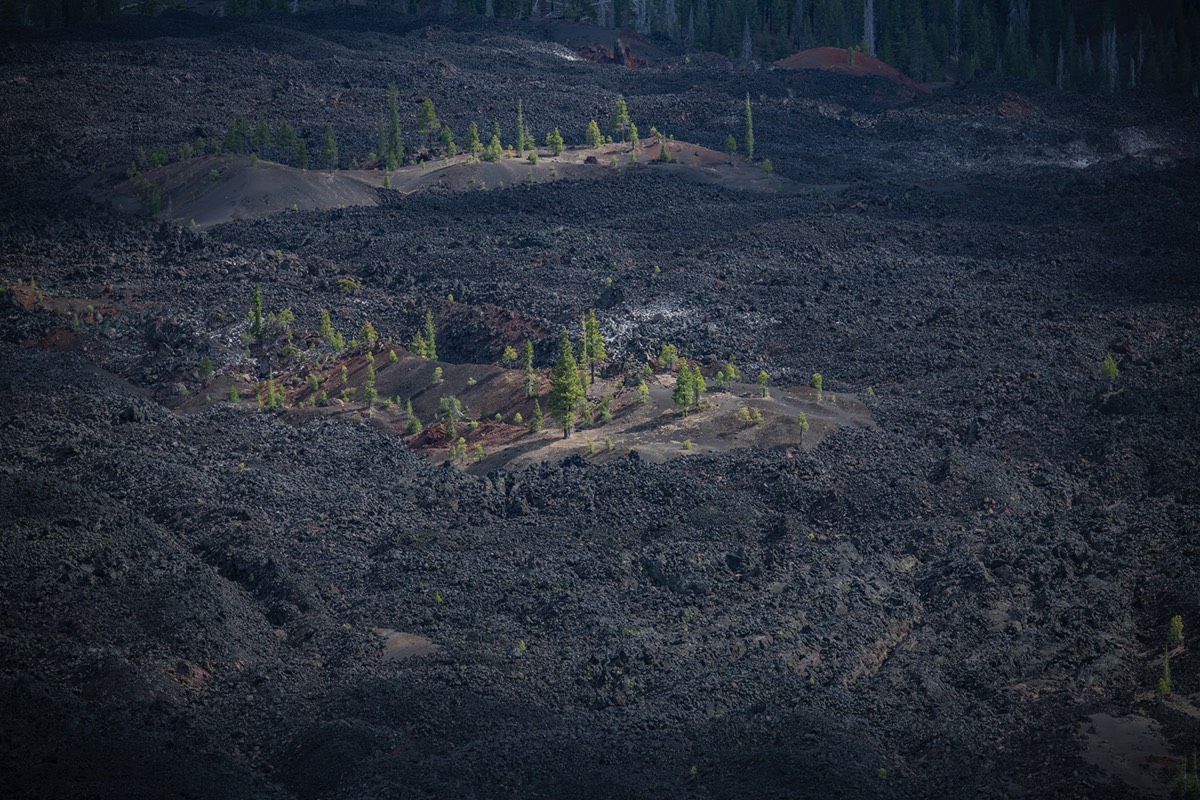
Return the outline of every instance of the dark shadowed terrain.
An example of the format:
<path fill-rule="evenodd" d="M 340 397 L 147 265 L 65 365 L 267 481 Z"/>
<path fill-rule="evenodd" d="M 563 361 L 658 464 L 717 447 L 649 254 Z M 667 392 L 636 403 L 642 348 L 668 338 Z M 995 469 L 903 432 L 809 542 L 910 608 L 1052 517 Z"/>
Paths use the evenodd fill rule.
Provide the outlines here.
<path fill-rule="evenodd" d="M 923 94 L 888 78 L 735 65 L 716 55 L 665 55 L 638 69 L 580 59 L 587 33 L 501 23 L 416 20 L 347 12 L 271 24 L 173 17 L 14 39 L 0 53 L 0 762 L 4 797 L 569 798 L 1165 797 L 1200 737 L 1200 104 L 1190 98 L 1084 97 L 1017 82 L 974 83 Z M 109 204 L 138 150 L 221 136 L 236 114 L 292 123 L 315 151 L 330 124 L 346 162 L 372 152 L 394 79 L 411 148 L 418 104 L 428 95 L 459 138 L 472 120 L 511 139 L 517 98 L 538 142 L 556 125 L 572 147 L 622 92 L 644 137 L 652 125 L 678 142 L 719 151 L 751 95 L 758 155 L 773 162 L 777 187 L 643 158 L 538 172 L 512 161 L 517 180 L 412 180 L 402 192 L 356 182 L 366 206 L 329 198 L 316 167 L 285 184 L 313 204 L 194 226 Z M 732 356 L 748 380 L 767 370 L 778 406 L 845 420 L 801 441 L 782 417 L 751 442 L 697 421 L 698 449 L 645 459 L 626 442 L 593 455 L 603 424 L 561 442 L 514 426 L 512 393 L 477 390 L 467 443 L 507 439 L 525 459 L 451 467 L 434 419 L 442 389 L 413 387 L 406 347 L 430 308 L 448 387 L 515 378 L 499 367 L 504 347 L 532 339 L 538 370 L 552 365 L 560 328 L 596 308 L 610 356 L 600 372 L 624 407 L 642 366 L 669 341 L 711 375 Z M 414 402 L 427 433 L 407 440 L 400 408 L 366 409 L 364 348 L 335 355 L 316 337 L 321 308 L 349 340 L 368 319 L 387 343 L 375 351 L 379 384 Z M 280 333 L 252 342 L 246 314 L 257 282 L 268 312 L 292 309 L 295 355 Z M 253 393 L 269 379 L 285 393 L 284 408 L 260 408 Z M 237 174 L 242 199 L 279 188 Z M 331 397 L 317 406 L 305 380 L 319 370 Z M 728 407 L 751 402 L 749 386 L 713 395 Z M 1167 652 L 1173 691 L 1156 693 Z M 1119 377 L 1099 377 L 1104 355 L 1115 356 Z M 813 372 L 824 375 L 822 398 L 804 388 Z M 1183 618 L 1183 641 L 1167 639 L 1172 616 Z"/>

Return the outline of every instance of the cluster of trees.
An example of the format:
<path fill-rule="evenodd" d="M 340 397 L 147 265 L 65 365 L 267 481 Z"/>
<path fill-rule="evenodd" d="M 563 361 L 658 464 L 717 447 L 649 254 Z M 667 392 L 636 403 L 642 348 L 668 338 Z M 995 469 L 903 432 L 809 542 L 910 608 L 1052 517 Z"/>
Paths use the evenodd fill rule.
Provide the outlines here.
<path fill-rule="evenodd" d="M 437 0 L 436 9 L 444 15 L 459 13 L 508 18 L 537 17 L 552 13 L 611 27 L 629 27 L 645 35 L 672 40 L 688 50 L 709 50 L 746 60 L 775 60 L 799 50 L 817 46 L 857 47 L 876 55 L 919 80 L 941 80 L 986 75 L 1005 75 L 1032 78 L 1073 90 L 1151 89 L 1200 92 L 1200 6 L 1193 0 L 837 0 L 455 0 Z M 123 5 L 114 0 L 3 0 L 1 17 L 6 25 L 69 25 L 120 15 Z M 232 14 L 295 11 L 293 0 L 230 0 L 225 9 Z M 432 0 L 374 0 L 373 4 L 410 14 L 436 7 Z M 143 0 L 133 8 L 152 15 L 162 7 L 160 0 Z"/>
<path fill-rule="evenodd" d="M 586 424 L 591 424 L 594 418 L 589 397 L 588 390 L 595 379 L 596 364 L 608 358 L 602 334 L 594 310 L 590 310 L 583 315 L 577 350 L 567 327 L 562 328 L 557 357 L 550 376 L 551 388 L 547 399 L 549 410 L 562 426 L 564 438 L 569 436 L 576 423 L 581 420 Z M 600 416 L 605 422 L 610 412 L 611 396 L 607 396 L 600 401 Z"/>

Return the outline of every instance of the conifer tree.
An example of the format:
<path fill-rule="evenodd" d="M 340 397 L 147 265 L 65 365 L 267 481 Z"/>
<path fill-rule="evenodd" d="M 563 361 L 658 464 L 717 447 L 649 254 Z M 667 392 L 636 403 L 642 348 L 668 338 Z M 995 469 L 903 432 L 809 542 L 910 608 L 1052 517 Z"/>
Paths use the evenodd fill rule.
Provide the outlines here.
<path fill-rule="evenodd" d="M 676 385 L 672 395 L 673 402 L 686 414 L 687 410 L 693 401 L 694 393 L 693 382 L 694 378 L 692 370 L 685 358 L 679 362 L 676 378 Z"/>
<path fill-rule="evenodd" d="M 580 382 L 586 396 L 591 383 L 592 371 L 590 360 L 590 352 L 587 332 L 586 315 L 583 320 L 583 324 L 578 343 L 578 352 L 577 363 L 580 374 Z"/>
<path fill-rule="evenodd" d="M 332 342 L 334 335 L 334 330 L 331 321 L 330 312 L 326 309 L 321 309 L 318 332 L 321 339 L 327 342 Z"/>
<path fill-rule="evenodd" d="M 366 343 L 369 348 L 374 348 L 378 340 L 378 335 L 372 324 L 368 321 L 365 321 L 360 333 L 360 339 Z"/>
<path fill-rule="evenodd" d="M 339 159 L 337 143 L 331 126 L 327 125 L 324 136 L 322 156 L 325 163 L 331 170 L 337 168 Z"/>
<path fill-rule="evenodd" d="M 423 426 L 419 419 L 415 414 L 413 410 L 411 399 L 407 399 L 405 405 L 406 424 L 405 431 L 410 435 L 419 433 L 423 430 Z"/>
<path fill-rule="evenodd" d="M 557 127 L 546 136 L 546 144 L 552 156 L 556 156 L 562 153 L 564 146 L 564 141 Z"/>
<path fill-rule="evenodd" d="M 797 418 L 797 423 L 800 434 L 800 441 L 803 442 L 804 434 L 810 430 L 810 424 L 805 413 L 800 411 Z"/>
<path fill-rule="evenodd" d="M 429 98 L 425 98 L 418 113 L 417 122 L 418 133 L 422 134 L 427 136 L 427 146 L 432 149 L 433 134 L 441 127 L 437 117 L 432 100 Z"/>
<path fill-rule="evenodd" d="M 473 157 L 478 157 L 483 150 L 483 146 L 480 140 L 477 124 L 472 121 L 469 125 L 465 145 L 465 151 Z"/>
<path fill-rule="evenodd" d="M 538 433 L 544 428 L 544 418 L 542 409 L 539 401 L 535 399 L 534 409 L 530 420 L 529 427 L 531 433 Z"/>
<path fill-rule="evenodd" d="M 421 358 L 427 358 L 427 345 L 422 332 L 418 329 L 411 342 L 409 348 L 413 354 Z"/>
<path fill-rule="evenodd" d="M 733 163 L 733 157 L 737 150 L 737 143 L 732 134 L 726 136 L 723 146 L 728 156 L 728 162 L 731 166 Z"/>
<path fill-rule="evenodd" d="M 295 130 L 288 122 L 284 121 L 280 126 L 274 138 L 275 145 L 278 152 L 283 154 L 283 158 L 292 159 L 295 155 L 297 147 L 297 138 Z"/>
<path fill-rule="evenodd" d="M 631 125 L 631 120 L 629 114 L 627 104 L 622 95 L 619 95 L 615 103 L 614 109 L 610 121 L 610 128 L 615 139 L 619 141 L 624 141 Z"/>
<path fill-rule="evenodd" d="M 251 322 L 251 334 L 256 339 L 261 338 L 263 333 L 263 310 L 261 284 L 256 283 L 253 291 L 252 304 L 250 312 Z"/>
<path fill-rule="evenodd" d="M 585 141 L 590 148 L 595 148 L 599 146 L 602 140 L 602 136 L 595 119 L 591 119 L 585 132 Z"/>
<path fill-rule="evenodd" d="M 386 168 L 390 171 L 396 169 L 399 165 L 403 156 L 404 148 L 399 114 L 398 91 L 396 84 L 391 82 L 388 89 L 388 113 L 384 128 L 383 141 L 380 154 L 385 160 Z"/>
<path fill-rule="evenodd" d="M 425 342 L 425 357 L 431 360 L 437 360 L 438 356 L 436 346 L 436 332 L 433 317 L 431 310 L 427 309 L 424 319 L 424 333 L 423 337 Z"/>
<path fill-rule="evenodd" d="M 306 143 L 303 138 L 298 138 L 296 146 L 296 160 L 298 167 L 302 170 L 307 170 L 309 165 L 309 157 Z"/>
<path fill-rule="evenodd" d="M 698 365 L 693 365 L 691 372 L 691 376 L 690 383 L 692 391 L 692 401 L 693 405 L 699 406 L 700 402 L 701 394 L 707 391 L 707 386 L 704 378 Z"/>
<path fill-rule="evenodd" d="M 580 407 L 584 401 L 584 393 L 579 377 L 579 370 L 569 332 L 563 327 L 561 335 L 558 356 L 551 373 L 551 388 L 548 400 L 551 413 L 557 418 L 563 428 L 564 438 L 568 438 L 576 419 Z"/>
<path fill-rule="evenodd" d="M 526 141 L 522 99 L 518 98 L 516 121 L 516 129 L 517 133 L 516 144 L 516 151 L 518 156 L 522 155 L 527 148 L 533 146 L 532 142 L 527 143 Z"/>
<path fill-rule="evenodd" d="M 456 155 L 457 151 L 457 146 L 454 140 L 452 132 L 448 124 L 441 128 L 441 133 L 440 137 L 442 146 L 444 151 L 447 156 L 452 157 Z"/>

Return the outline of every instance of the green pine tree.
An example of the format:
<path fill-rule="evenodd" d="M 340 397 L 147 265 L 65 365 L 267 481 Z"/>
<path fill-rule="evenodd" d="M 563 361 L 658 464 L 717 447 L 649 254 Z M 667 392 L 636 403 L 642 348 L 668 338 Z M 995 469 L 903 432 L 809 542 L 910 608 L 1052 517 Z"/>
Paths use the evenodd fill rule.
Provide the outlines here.
<path fill-rule="evenodd" d="M 400 165 L 404 150 L 399 113 L 398 98 L 398 90 L 396 85 L 393 81 L 389 86 L 388 93 L 388 114 L 384 129 L 382 151 L 380 155 L 385 159 L 386 167 L 389 171 L 396 169 Z"/>
<path fill-rule="evenodd" d="M 692 369 L 685 359 L 679 361 L 678 370 L 676 376 L 676 385 L 672 395 L 673 402 L 686 414 L 687 410 L 693 401 L 694 393 L 693 383 L 694 377 Z"/>
<path fill-rule="evenodd" d="M 529 429 L 531 433 L 538 433 L 544 428 L 544 418 L 542 409 L 538 400 L 535 398 L 534 410 L 529 425 Z"/>
<path fill-rule="evenodd" d="M 473 121 L 469 124 L 464 150 L 473 157 L 478 157 L 483 150 L 483 146 L 480 140 L 477 124 Z"/>
<path fill-rule="evenodd" d="M 526 130 L 524 122 L 522 98 L 518 98 L 516 121 L 516 129 L 517 133 L 516 146 L 516 151 L 519 156 L 523 154 L 525 150 L 533 146 L 533 142 L 526 142 L 526 138 L 525 134 Z"/>
<path fill-rule="evenodd" d="M 427 309 L 424 320 L 425 357 L 431 360 L 437 360 L 436 333 L 432 312 Z"/>
<path fill-rule="evenodd" d="M 613 112 L 610 121 L 610 128 L 615 139 L 621 141 L 625 140 L 631 124 L 631 120 L 629 114 L 627 104 L 623 96 L 619 95 L 615 103 Z"/>
<path fill-rule="evenodd" d="M 591 119 L 585 131 L 585 141 L 589 148 L 597 148 L 601 143 L 602 139 L 602 135 L 595 119 Z"/>
<path fill-rule="evenodd" d="M 692 401 L 693 405 L 699 406 L 701 394 L 707 391 L 707 386 L 704 378 L 698 365 L 694 365 L 691 372 L 691 378 L 690 382 L 692 393 Z"/>
<path fill-rule="evenodd" d="M 417 129 L 420 134 L 426 135 L 427 139 L 427 147 L 431 149 L 432 147 L 434 133 L 438 131 L 440 127 L 440 123 L 437 117 L 433 102 L 430 98 L 425 98 L 418 112 L 417 121 Z"/>
<path fill-rule="evenodd" d="M 327 125 L 324 136 L 322 155 L 325 165 L 330 169 L 336 169 L 338 165 L 338 148 L 332 127 Z"/>
<path fill-rule="evenodd" d="M 575 422 L 581 405 L 585 402 L 583 388 L 580 382 L 578 366 L 569 332 L 564 326 L 561 335 L 558 356 L 551 373 L 551 388 L 548 400 L 550 410 L 563 427 L 564 438 L 568 437 Z"/>
<path fill-rule="evenodd" d="M 551 155 L 556 156 L 561 154 L 564 148 L 564 141 L 557 127 L 546 136 L 546 143 L 547 147 L 550 151 Z"/>

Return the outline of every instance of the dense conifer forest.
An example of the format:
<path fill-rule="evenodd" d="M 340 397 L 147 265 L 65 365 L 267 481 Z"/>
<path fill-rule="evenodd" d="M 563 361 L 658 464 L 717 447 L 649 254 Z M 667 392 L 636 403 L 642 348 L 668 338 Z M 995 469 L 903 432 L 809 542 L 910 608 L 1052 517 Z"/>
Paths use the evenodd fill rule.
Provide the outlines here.
<path fill-rule="evenodd" d="M 571 0 L 439 0 L 370 0 L 370 5 L 390 8 L 401 14 L 477 15 L 505 19 L 562 18 L 630 29 L 688 51 L 705 50 L 756 63 L 773 61 L 809 47 L 836 46 L 870 52 L 920 81 L 937 82 L 996 76 L 1029 78 L 1072 91 L 1126 91 L 1197 92 L 1199 79 L 1200 3 L 1195 0 L 903 0 Z M 111 0 L 3 0 L 3 27 L 75 25 L 135 11 L 154 15 L 170 7 L 158 0 L 144 0 L 132 8 Z M 212 4 L 211 14 L 288 14 L 302 7 L 288 0 L 234 0 Z"/>

